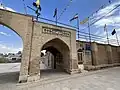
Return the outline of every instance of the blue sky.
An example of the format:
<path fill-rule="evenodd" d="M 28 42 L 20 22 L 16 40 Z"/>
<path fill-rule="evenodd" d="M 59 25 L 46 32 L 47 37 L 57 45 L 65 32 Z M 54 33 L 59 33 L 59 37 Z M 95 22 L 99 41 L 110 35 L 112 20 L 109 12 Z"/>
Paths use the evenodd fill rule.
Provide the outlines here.
<path fill-rule="evenodd" d="M 106 7 L 105 7 L 98 12 L 94 14 L 94 19 L 96 19 L 100 17 L 105 14 L 105 13 L 110 11 L 112 9 L 118 4 L 120 4 L 120 0 L 111 0 L 112 2 L 110 5 L 108 2 L 109 0 L 72 0 L 72 3 L 70 4 L 70 8 L 69 6 L 66 11 L 61 17 L 59 20 L 59 22 L 61 22 L 75 26 L 76 26 L 76 21 L 74 21 L 70 23 L 69 21 L 74 15 L 74 14 L 78 13 L 80 21 L 84 19 L 89 16 L 92 12 L 94 12 L 103 5 L 106 4 Z M 109 36 L 111 43 L 112 44 L 116 45 L 115 36 L 111 36 L 112 29 L 115 28 L 116 28 L 118 32 L 118 36 L 120 36 L 120 28 L 119 30 L 120 24 L 119 26 L 120 21 L 119 8 L 117 9 L 101 20 L 96 23 L 92 26 L 91 27 L 91 33 L 97 35 L 99 35 L 105 37 L 105 33 L 103 28 L 105 24 L 107 24 L 108 32 L 109 32 Z M 6 27 L 0 26 L 0 52 L 5 53 L 12 52 L 16 52 L 20 50 L 22 50 L 22 39 L 15 33 L 11 30 Z M 47 18 L 53 20 L 54 20 L 53 16 L 55 7 L 56 8 L 58 8 L 58 18 L 59 16 L 70 0 L 41 0 L 41 5 L 42 9 L 41 13 L 41 17 Z M 24 13 L 24 9 L 22 0 L 0 0 L 8 10 L 11 10 L 17 12 Z M 32 2 L 36 0 L 24 0 L 26 5 L 33 7 L 32 6 Z M 34 12 L 31 10 L 27 8 L 27 13 L 30 14 L 34 15 Z M 84 25 L 80 25 L 80 29 L 82 29 L 87 26 L 86 24 Z M 84 29 L 86 30 L 82 30 L 80 31 L 87 32 L 88 32 L 88 29 Z M 106 38 L 103 38 L 102 41 L 104 41 L 106 44 Z M 85 39 L 81 38 L 81 40 L 88 40 L 88 38 Z M 103 42 L 97 41 L 101 43 Z M 82 35 L 84 35 L 83 33 Z"/>

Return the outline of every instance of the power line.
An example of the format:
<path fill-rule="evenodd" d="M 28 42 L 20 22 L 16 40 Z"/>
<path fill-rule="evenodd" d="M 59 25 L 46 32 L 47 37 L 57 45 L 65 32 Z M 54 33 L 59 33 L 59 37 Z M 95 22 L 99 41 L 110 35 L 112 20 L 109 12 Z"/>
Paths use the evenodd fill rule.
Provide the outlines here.
<path fill-rule="evenodd" d="M 77 29 L 78 28 L 67 24 L 65 24 L 60 22 L 56 22 L 60 25 L 61 25 L 73 28 Z M 55 21 L 41 17 L 37 17 L 40 19 L 51 22 L 55 23 Z M 100 38 L 105 38 L 105 37 L 97 35 L 91 34 L 92 37 L 96 37 L 102 39 Z M 82 34 L 89 35 L 89 33 L 80 31 L 79 33 Z"/>
<path fill-rule="evenodd" d="M 93 36 L 100 37 L 101 38 L 105 38 L 102 36 L 91 34 Z M 78 32 L 89 35 L 89 33 L 80 31 Z"/>
<path fill-rule="evenodd" d="M 94 22 L 89 25 L 91 26 L 103 18 L 107 16 L 105 15 L 107 15 L 112 12 L 119 7 L 120 7 L 120 4 L 118 4 L 118 5 L 106 14 Z M 83 36 L 86 37 L 88 36 Z M 93 40 L 93 39 L 92 38 L 92 40 Z"/>
<path fill-rule="evenodd" d="M 106 6 L 108 5 L 105 4 L 101 6 L 99 7 L 101 8 L 99 8 L 88 16 L 90 19 L 94 19 L 94 17 L 90 17 L 95 15 L 93 14 L 95 14 L 105 7 Z M 109 0 L 109 4 L 111 4 L 111 0 Z"/>
<path fill-rule="evenodd" d="M 94 38 L 91 38 L 92 41 L 96 41 L 97 43 L 97 41 L 107 43 L 107 41 L 106 40 L 102 40 Z M 79 36 L 79 38 L 87 40 L 89 37 L 90 36 Z M 111 42 L 113 43 L 111 44 L 117 44 L 115 43 Z M 111 38 L 110 40 L 112 40 Z"/>
<path fill-rule="evenodd" d="M 61 25 L 69 27 L 76 29 L 77 29 L 77 27 L 66 24 L 60 22 L 56 22 L 60 25 Z M 37 17 L 40 19 L 51 22 L 56 23 L 55 21 L 41 17 Z M 102 36 L 92 34 L 91 35 L 96 37 L 105 38 Z M 78 32 L 84 34 L 88 35 L 90 33 L 80 31 Z"/>
<path fill-rule="evenodd" d="M 103 18 L 106 17 L 106 15 L 107 15 L 112 12 L 120 6 L 120 4 L 118 5 L 106 14 L 98 19 L 99 19 L 95 20 L 95 22 L 91 23 L 89 26 L 86 27 L 89 27 L 91 26 Z M 90 36 L 92 35 L 90 34 Z M 91 37 L 92 39 L 93 37 Z M 84 29 L 81 29 L 84 30 Z M 79 36 L 78 36 L 79 37 Z M 78 39 L 79 39 L 79 38 Z"/>
<path fill-rule="evenodd" d="M 94 24 L 105 17 L 110 13 L 112 12 L 119 7 L 120 7 L 120 4 L 118 5 L 106 14 L 100 18 L 98 19 L 94 22 L 90 24 L 90 26 L 94 25 Z M 88 28 L 88 25 L 86 28 L 80 30 L 86 30 L 84 29 Z"/>
<path fill-rule="evenodd" d="M 66 24 L 65 23 L 57 22 L 60 26 L 61 25 L 66 26 L 72 28 L 77 29 L 77 27 Z M 55 21 L 41 17 L 37 17 L 40 19 L 51 22 L 56 23 L 56 22 L 57 21 Z"/>
<path fill-rule="evenodd" d="M 120 7 L 120 4 L 116 6 L 116 7 L 106 14 L 94 22 L 89 25 L 91 26 L 97 22 L 105 17 L 110 13 L 112 12 L 119 7 Z"/>
<path fill-rule="evenodd" d="M 91 38 L 92 42 L 93 41 L 105 42 L 103 43 L 107 42 L 99 39 Z M 79 38 L 87 40 L 89 38 L 89 35 L 88 38 L 85 36 L 79 36 Z"/>
<path fill-rule="evenodd" d="M 63 10 L 58 18 L 58 21 L 60 19 L 64 12 L 65 12 L 72 2 L 72 0 L 69 1 L 69 2 Z"/>
<path fill-rule="evenodd" d="M 105 39 L 103 38 L 102 38 L 91 36 L 91 38 L 100 39 Z M 84 35 L 80 34 L 80 36 L 89 37 L 89 35 Z"/>
<path fill-rule="evenodd" d="M 27 8 L 26 10 L 25 0 L 22 0 L 24 8 L 25 14 L 27 14 Z"/>

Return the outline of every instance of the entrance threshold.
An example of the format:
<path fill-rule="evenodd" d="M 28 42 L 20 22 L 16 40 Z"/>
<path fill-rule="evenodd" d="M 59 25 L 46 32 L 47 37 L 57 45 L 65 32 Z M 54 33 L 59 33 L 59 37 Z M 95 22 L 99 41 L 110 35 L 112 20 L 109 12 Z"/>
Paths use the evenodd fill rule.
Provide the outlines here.
<path fill-rule="evenodd" d="M 67 76 L 68 75 L 69 77 L 69 74 L 61 70 L 53 69 L 48 69 L 46 70 L 41 70 L 41 76 L 40 74 L 41 77 L 40 82 L 42 80 L 46 80 L 55 79 Z"/>

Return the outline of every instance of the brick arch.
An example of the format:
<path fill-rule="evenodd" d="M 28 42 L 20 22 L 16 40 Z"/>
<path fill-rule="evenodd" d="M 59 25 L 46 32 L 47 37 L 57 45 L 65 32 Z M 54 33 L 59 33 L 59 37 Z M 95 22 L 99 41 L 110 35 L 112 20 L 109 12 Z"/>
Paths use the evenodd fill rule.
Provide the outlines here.
<path fill-rule="evenodd" d="M 61 65 L 65 68 L 62 68 L 66 71 L 70 68 L 69 64 L 70 65 L 69 63 L 70 59 L 70 50 L 67 44 L 62 40 L 58 38 L 55 38 L 47 42 L 42 46 L 41 50 L 46 49 L 51 51 L 52 53 L 52 51 L 51 49 L 55 48 L 56 49 L 61 53 L 63 57 L 62 56 L 63 60 L 61 61 L 63 61 L 63 65 Z M 54 52 L 55 51 L 53 51 L 53 52 Z"/>
<path fill-rule="evenodd" d="M 54 42 L 54 43 L 53 47 L 56 43 L 57 42 L 58 42 L 65 46 L 68 50 L 70 50 L 68 45 L 62 40 L 58 38 L 54 38 L 44 43 L 41 49 L 41 50 L 47 47 L 49 47 L 50 43 L 49 45 L 50 42 Z M 57 48 L 59 47 L 54 46 Z"/>
<path fill-rule="evenodd" d="M 31 52 L 32 37 L 33 33 L 33 22 L 34 24 L 33 19 L 33 17 L 29 15 L 26 15 L 15 12 L 13 12 L 6 10 L 0 9 L 0 24 L 1 24 L 11 29 L 12 30 L 22 38 L 23 42 L 23 52 L 21 64 L 20 71 L 19 82 L 23 82 L 28 80 L 28 76 L 29 72 L 28 74 L 29 63 Z"/>
<path fill-rule="evenodd" d="M 0 9 L 0 24 L 5 26 L 9 28 L 19 35 L 22 39 L 24 42 L 25 37 L 26 39 L 25 35 L 27 28 L 26 26 L 28 25 L 28 21 L 31 20 L 31 17 L 27 16 L 24 15 L 19 13 L 13 12 L 6 10 Z"/>
<path fill-rule="evenodd" d="M 40 22 L 33 21 L 33 16 L 21 14 L 20 13 L 12 12 L 5 10 L 0 9 L 0 23 L 10 28 L 15 32 L 22 38 L 23 42 L 23 53 L 20 71 L 19 82 L 32 81 L 40 79 L 40 70 L 39 66 L 40 52 L 41 47 L 46 44 L 47 45 L 49 44 L 46 42 L 52 42 L 52 44 L 54 40 L 57 40 L 61 42 L 62 44 L 62 45 L 58 42 L 56 46 L 54 44 L 54 48 L 55 47 L 61 51 L 65 58 L 64 66 L 66 70 L 70 73 L 71 73 L 78 69 L 77 64 L 76 46 L 76 32 L 71 29 L 63 27 L 60 27 L 53 25 Z M 48 33 L 43 33 L 42 30 L 43 27 L 49 27 L 59 31 L 60 30 L 65 31 L 72 34 L 68 37 L 63 35 L 63 36 L 54 34 L 52 35 Z M 64 47 L 63 51 L 62 49 Z M 65 53 L 66 55 L 63 54 Z M 63 47 L 61 46 L 63 45 Z M 65 52 L 66 51 L 68 52 Z"/>
<path fill-rule="evenodd" d="M 69 49 L 70 51 L 70 46 L 68 42 L 64 39 L 59 37 L 55 38 L 57 37 L 51 37 L 44 39 L 44 40 L 42 44 L 43 46 L 40 48 L 42 49 L 44 45 L 50 41 L 55 40 L 55 39 L 59 40 L 65 44 L 66 44 L 66 45 Z"/>
<path fill-rule="evenodd" d="M 16 31 L 18 30 L 14 30 L 10 25 L 7 25 L 7 24 L 0 21 L 0 24 L 8 28 L 17 34 L 22 40 L 23 42 L 23 38 L 22 35 L 21 35 Z"/>

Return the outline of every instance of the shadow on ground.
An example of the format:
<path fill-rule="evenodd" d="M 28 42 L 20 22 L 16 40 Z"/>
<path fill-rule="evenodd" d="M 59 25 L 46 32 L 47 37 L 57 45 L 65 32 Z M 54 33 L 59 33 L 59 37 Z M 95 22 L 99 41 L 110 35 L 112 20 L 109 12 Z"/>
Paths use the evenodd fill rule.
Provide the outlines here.
<path fill-rule="evenodd" d="M 41 80 L 48 79 L 52 79 L 55 78 L 53 79 L 65 76 L 68 76 L 69 74 L 61 70 L 56 70 L 50 69 L 48 70 L 41 70 Z"/>
<path fill-rule="evenodd" d="M 11 72 L 7 73 L 1 73 L 0 76 L 0 84 L 13 83 L 17 83 L 19 78 L 19 72 Z"/>

